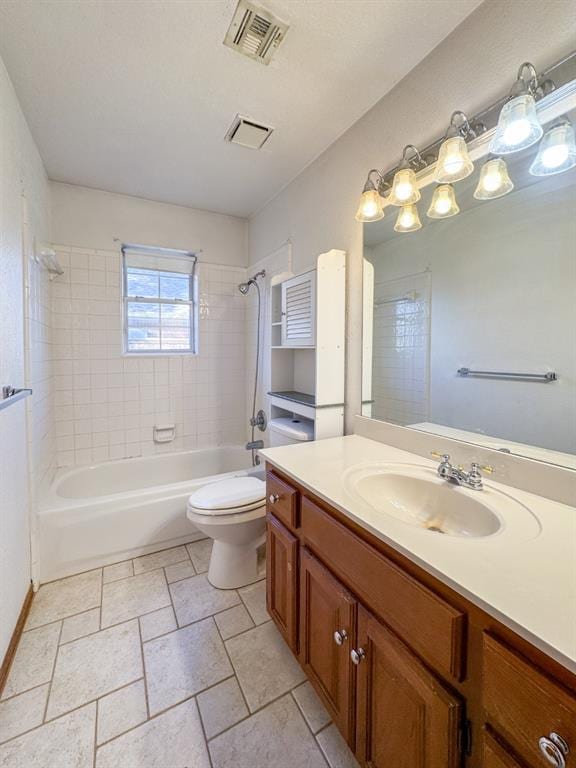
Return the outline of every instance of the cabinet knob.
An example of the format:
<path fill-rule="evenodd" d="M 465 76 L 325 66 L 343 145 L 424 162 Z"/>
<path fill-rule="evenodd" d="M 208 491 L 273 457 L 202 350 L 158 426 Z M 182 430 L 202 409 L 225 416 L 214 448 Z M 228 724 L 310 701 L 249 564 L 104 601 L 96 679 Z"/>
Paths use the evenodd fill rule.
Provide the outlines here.
<path fill-rule="evenodd" d="M 350 653 L 351 659 L 355 665 L 359 665 L 361 661 L 365 658 L 366 654 L 362 647 L 357 649 L 353 649 Z"/>
<path fill-rule="evenodd" d="M 333 637 L 335 642 L 337 646 L 342 646 L 348 636 L 346 631 L 347 630 L 344 629 L 335 631 Z"/>
<path fill-rule="evenodd" d="M 540 751 L 549 763 L 556 768 L 566 768 L 566 763 L 565 757 L 569 752 L 569 747 L 566 741 L 557 733 L 551 732 L 548 737 L 541 737 L 539 740 Z"/>
<path fill-rule="evenodd" d="M 278 494 L 270 494 L 269 497 L 269 502 L 270 504 L 274 504 L 278 502 L 280 497 L 279 496 Z"/>

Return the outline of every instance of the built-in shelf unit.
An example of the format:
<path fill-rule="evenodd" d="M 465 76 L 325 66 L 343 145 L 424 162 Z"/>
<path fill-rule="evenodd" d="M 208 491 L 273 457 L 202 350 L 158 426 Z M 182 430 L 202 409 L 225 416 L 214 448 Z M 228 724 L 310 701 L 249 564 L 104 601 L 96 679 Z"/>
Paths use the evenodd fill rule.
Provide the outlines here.
<path fill-rule="evenodd" d="M 268 394 L 271 419 L 296 415 L 314 422 L 314 439 L 343 435 L 344 425 L 345 308 L 345 279 L 346 253 L 337 249 L 319 255 L 315 269 L 293 276 L 281 275 L 271 280 L 270 323 L 270 390 Z"/>

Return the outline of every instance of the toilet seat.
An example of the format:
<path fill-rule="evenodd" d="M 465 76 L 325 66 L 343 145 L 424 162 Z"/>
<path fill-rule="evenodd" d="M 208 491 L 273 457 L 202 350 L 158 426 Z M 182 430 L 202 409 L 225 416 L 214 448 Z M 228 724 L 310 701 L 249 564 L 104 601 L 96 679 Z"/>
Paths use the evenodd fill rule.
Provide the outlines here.
<path fill-rule="evenodd" d="M 187 505 L 188 511 L 198 515 L 203 515 L 209 517 L 236 515 L 262 507 L 265 499 L 266 483 L 258 478 L 245 476 L 226 479 L 203 486 L 189 496 Z"/>

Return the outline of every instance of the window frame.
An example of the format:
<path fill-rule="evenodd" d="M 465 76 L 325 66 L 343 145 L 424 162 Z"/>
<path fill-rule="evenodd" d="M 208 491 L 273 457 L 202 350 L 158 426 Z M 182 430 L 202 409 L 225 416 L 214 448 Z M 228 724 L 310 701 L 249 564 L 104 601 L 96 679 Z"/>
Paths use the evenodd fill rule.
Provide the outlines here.
<path fill-rule="evenodd" d="M 196 270 L 198 258 L 195 253 L 170 249 L 156 248 L 141 246 L 123 246 L 121 250 L 122 268 L 122 355 L 133 357 L 137 356 L 150 357 L 160 356 L 169 357 L 188 355 L 198 355 L 198 337 L 199 313 L 198 290 L 198 276 Z M 128 309 L 131 303 L 177 306 L 190 306 L 190 347 L 186 349 L 155 350 L 130 350 L 129 345 L 128 330 L 129 332 Z M 187 275 L 189 283 L 189 299 L 168 299 L 160 297 L 149 297 L 129 296 L 128 291 L 128 270 L 127 257 L 131 251 L 137 251 L 139 255 L 157 259 L 163 257 L 187 259 L 193 259 L 192 271 Z M 159 272 L 164 270 L 150 268 L 150 271 Z M 186 275 L 185 272 L 174 272 L 174 274 Z M 162 329 L 161 322 L 159 327 L 161 335 Z M 166 268 L 166 272 L 173 271 Z"/>

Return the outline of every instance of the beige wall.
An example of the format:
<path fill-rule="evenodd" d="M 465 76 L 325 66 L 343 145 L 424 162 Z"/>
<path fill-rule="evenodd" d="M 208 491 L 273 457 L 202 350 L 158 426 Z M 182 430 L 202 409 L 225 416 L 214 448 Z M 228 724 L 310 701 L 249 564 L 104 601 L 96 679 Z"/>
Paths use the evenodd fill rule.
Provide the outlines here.
<path fill-rule="evenodd" d="M 179 206 L 67 184 L 51 182 L 53 243 L 95 250 L 118 250 L 117 238 L 122 241 L 149 245 L 202 251 L 202 261 L 238 267 L 245 266 L 247 262 L 247 224 L 245 219 Z"/>
<path fill-rule="evenodd" d="M 503 96 L 512 84 L 519 65 L 528 58 L 539 68 L 546 67 L 567 54 L 574 46 L 573 25 L 576 9 L 575 0 L 551 0 L 544 5 L 538 0 L 486 0 L 482 5 L 397 86 L 263 209 L 252 217 L 249 223 L 249 262 L 256 263 L 289 237 L 293 244 L 294 271 L 298 272 L 311 265 L 318 254 L 331 248 L 340 248 L 348 251 L 347 427 L 352 432 L 352 415 L 359 412 L 361 373 L 361 284 L 362 230 L 354 220 L 355 207 L 367 172 L 371 167 L 386 168 L 398 162 L 404 144 L 426 145 L 445 130 L 451 112 L 458 109 L 474 113 Z"/>

